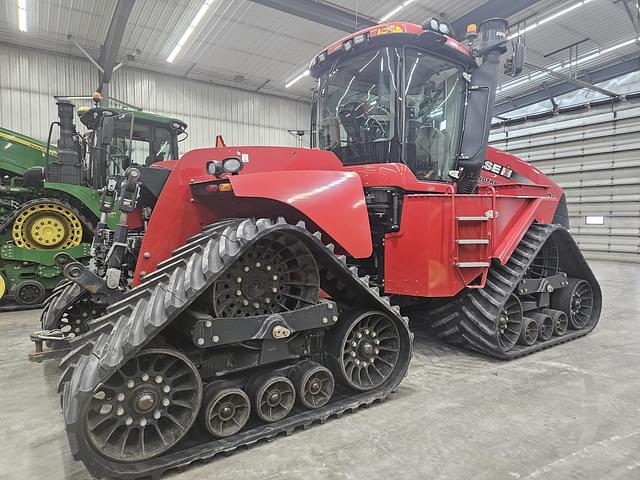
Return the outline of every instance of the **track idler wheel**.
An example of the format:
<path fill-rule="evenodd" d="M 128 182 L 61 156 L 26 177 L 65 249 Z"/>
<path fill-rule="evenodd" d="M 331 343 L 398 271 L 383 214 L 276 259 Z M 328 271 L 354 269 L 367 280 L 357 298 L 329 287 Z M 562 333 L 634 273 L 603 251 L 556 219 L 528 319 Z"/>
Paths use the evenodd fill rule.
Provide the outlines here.
<path fill-rule="evenodd" d="M 292 410 L 295 404 L 296 394 L 294 385 L 287 377 L 276 374 L 259 374 L 248 381 L 247 390 L 251 395 L 254 409 L 259 418 L 268 423 L 274 422 L 285 418 Z"/>
<path fill-rule="evenodd" d="M 585 328 L 590 323 L 593 312 L 594 300 L 594 296 L 592 288 L 589 282 L 580 279 L 570 278 L 566 286 L 555 291 L 551 298 L 551 306 L 553 309 L 560 310 L 566 313 L 571 328 L 578 330 Z"/>
<path fill-rule="evenodd" d="M 511 294 L 502 309 L 499 316 L 498 321 L 499 342 L 503 351 L 509 351 L 515 346 L 520 336 L 522 330 L 523 316 L 522 306 L 517 296 Z"/>
<path fill-rule="evenodd" d="M 171 349 L 151 349 L 141 352 L 130 360 L 105 382 L 101 385 L 92 398 L 85 417 L 85 436 L 97 453 L 112 460 L 123 462 L 134 462 L 143 461 L 161 454 L 175 446 L 190 429 L 197 417 L 202 398 L 202 383 L 196 367 L 187 357 Z"/>
<path fill-rule="evenodd" d="M 531 317 L 537 321 L 539 328 L 539 340 L 544 341 L 549 340 L 553 335 L 555 323 L 552 318 L 548 315 L 544 313 L 540 312 L 529 313 Z"/>
<path fill-rule="evenodd" d="M 539 332 L 539 327 L 537 322 L 535 319 L 528 317 L 523 317 L 522 328 L 520 336 L 518 340 L 518 344 L 525 346 L 530 346 L 534 345 L 538 338 Z"/>
<path fill-rule="evenodd" d="M 250 417 L 251 407 L 250 401 L 248 395 L 241 389 L 228 382 L 223 381 L 219 381 L 211 384 L 204 395 L 203 406 L 200 414 L 201 422 L 209 433 L 216 438 L 224 438 L 235 434 L 241 430 L 246 424 Z"/>
<path fill-rule="evenodd" d="M 304 361 L 297 364 L 289 373 L 289 377 L 295 387 L 298 399 L 306 408 L 311 409 L 322 407 L 329 401 L 334 391 L 335 385 L 334 378 L 330 370 L 323 366 L 317 363 L 309 361 Z"/>
<path fill-rule="evenodd" d="M 568 319 L 567 315 L 563 312 L 559 310 L 545 309 L 541 312 L 550 316 L 554 322 L 553 335 L 557 336 L 561 336 L 565 334 L 568 328 Z"/>
<path fill-rule="evenodd" d="M 14 296 L 17 303 L 27 306 L 40 304 L 45 299 L 46 293 L 45 287 L 39 282 L 35 280 L 26 280 L 19 283 L 16 287 L 14 292 Z"/>
<path fill-rule="evenodd" d="M 335 376 L 348 386 L 358 391 L 367 391 L 378 387 L 391 378 L 398 364 L 400 356 L 401 339 L 397 323 L 381 311 L 366 311 L 358 313 L 341 316 L 341 321 L 331 332 L 327 342 L 328 362 Z"/>

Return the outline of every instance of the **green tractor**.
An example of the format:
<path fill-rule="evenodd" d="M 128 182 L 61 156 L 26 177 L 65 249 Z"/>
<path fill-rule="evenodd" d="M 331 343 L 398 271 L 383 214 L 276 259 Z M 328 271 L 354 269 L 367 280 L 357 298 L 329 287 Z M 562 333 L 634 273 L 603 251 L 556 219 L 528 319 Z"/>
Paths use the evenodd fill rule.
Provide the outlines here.
<path fill-rule="evenodd" d="M 38 306 L 63 278 L 60 269 L 54 262 L 54 256 L 62 250 L 80 261 L 89 261 L 92 234 L 99 217 L 100 194 L 97 190 L 105 186 L 108 176 L 121 175 L 129 166 L 140 165 L 147 166 L 158 161 L 178 159 L 178 138 L 185 133 L 187 125 L 179 120 L 143 112 L 108 107 L 78 108 L 79 119 L 88 130 L 83 135 L 77 132 L 74 122 L 74 104 L 67 100 L 57 98 L 59 120 L 51 124 L 48 141 L 44 142 L 0 127 L 0 309 Z M 59 126 L 59 140 L 55 146 L 50 143 L 54 125 Z M 117 222 L 117 212 L 113 212 L 107 222 L 114 226 Z M 144 217 L 138 222 L 144 226 Z"/>

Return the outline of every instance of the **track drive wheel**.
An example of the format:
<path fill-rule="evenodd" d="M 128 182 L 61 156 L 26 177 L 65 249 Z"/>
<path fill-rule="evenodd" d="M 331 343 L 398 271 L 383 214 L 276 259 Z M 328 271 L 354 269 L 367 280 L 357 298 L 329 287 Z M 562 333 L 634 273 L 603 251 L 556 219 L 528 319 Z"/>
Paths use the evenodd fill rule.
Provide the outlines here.
<path fill-rule="evenodd" d="M 570 327 L 577 330 L 583 329 L 590 323 L 593 312 L 594 302 L 594 296 L 592 288 L 589 282 L 581 279 L 570 278 L 566 286 L 555 291 L 551 298 L 551 307 L 566 313 L 568 318 Z"/>
<path fill-rule="evenodd" d="M 509 351 L 515 346 L 520 336 L 523 326 L 523 313 L 522 306 L 517 296 L 512 294 L 508 298 L 503 307 L 498 318 L 498 324 L 499 342 L 503 351 Z"/>
<path fill-rule="evenodd" d="M 295 388 L 292 382 L 286 377 L 281 375 L 268 373 L 258 374 L 250 379 L 247 385 L 247 389 L 250 393 L 252 398 L 254 409 L 259 418 L 268 423 L 277 421 L 283 419 L 290 413 L 294 406 L 296 397 Z"/>
<path fill-rule="evenodd" d="M 306 408 L 311 409 L 322 407 L 329 401 L 333 393 L 335 386 L 334 378 L 330 370 L 320 364 L 310 361 L 304 361 L 297 364 L 289 373 L 289 377 L 296 388 L 297 398 Z"/>
<path fill-rule="evenodd" d="M 286 234 L 276 234 L 262 239 L 245 251 L 213 286 L 213 311 L 217 317 L 245 317 L 294 310 L 316 304 L 319 298 L 320 283 L 317 263 L 306 245 L 298 239 Z"/>
<path fill-rule="evenodd" d="M 522 329 L 518 342 L 521 345 L 526 346 L 530 346 L 534 345 L 538 338 L 539 332 L 539 327 L 537 322 L 535 319 L 528 317 L 523 317 Z"/>
<path fill-rule="evenodd" d="M 38 280 L 24 280 L 17 285 L 14 291 L 14 296 L 17 303 L 27 306 L 40 304 L 46 298 L 46 289 Z"/>
<path fill-rule="evenodd" d="M 248 396 L 243 390 L 228 382 L 224 381 L 218 381 L 210 384 L 204 396 L 203 405 L 200 415 L 202 422 L 209 433 L 216 438 L 224 438 L 235 434 L 241 430 L 246 424 L 249 419 L 251 410 L 251 404 Z"/>
<path fill-rule="evenodd" d="M 71 207 L 62 203 L 50 201 L 37 203 L 24 207 L 14 220 L 12 228 L 12 238 L 16 246 L 35 250 L 50 249 L 66 249 L 80 245 L 83 235 L 83 227 L 81 221 Z"/>
<path fill-rule="evenodd" d="M 399 329 L 395 321 L 381 311 L 361 311 L 341 316 L 341 321 L 332 331 L 327 341 L 327 360 L 335 376 L 348 386 L 356 390 L 363 391 L 372 390 L 391 378 L 398 365 L 400 356 L 401 340 Z"/>
<path fill-rule="evenodd" d="M 5 296 L 6 290 L 6 279 L 4 274 L 0 272 L 0 300 Z"/>
<path fill-rule="evenodd" d="M 85 417 L 85 436 L 96 452 L 109 459 L 122 462 L 133 462 L 147 460 L 169 450 L 187 433 L 197 417 L 202 398 L 202 383 L 195 365 L 183 355 L 171 349 L 157 349 L 144 350 L 131 359 L 105 382 L 99 388 L 92 398 Z"/>

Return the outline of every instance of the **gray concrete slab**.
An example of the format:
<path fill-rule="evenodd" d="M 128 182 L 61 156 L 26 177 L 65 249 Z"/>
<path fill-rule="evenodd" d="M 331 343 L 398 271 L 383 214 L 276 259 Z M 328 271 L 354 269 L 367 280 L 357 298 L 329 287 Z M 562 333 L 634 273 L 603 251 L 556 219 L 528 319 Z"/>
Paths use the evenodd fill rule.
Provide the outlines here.
<path fill-rule="evenodd" d="M 513 480 L 518 479 L 640 479 L 640 271 L 640 265 L 593 262 L 593 267 L 602 284 L 605 302 L 601 323 L 593 335 L 510 363 L 498 362 L 462 352 L 429 340 L 423 332 L 417 329 L 416 352 L 409 375 L 395 395 L 383 403 L 336 420 L 200 465 L 166 475 L 168 479 L 194 480 L 214 478 L 218 480 L 287 479 L 368 479 L 372 478 Z M 61 480 L 89 479 L 87 471 L 70 456 L 55 388 L 58 373 L 55 363 L 35 364 L 26 361 L 31 350 L 28 333 L 38 327 L 39 312 L 0 313 L 0 479 Z"/>

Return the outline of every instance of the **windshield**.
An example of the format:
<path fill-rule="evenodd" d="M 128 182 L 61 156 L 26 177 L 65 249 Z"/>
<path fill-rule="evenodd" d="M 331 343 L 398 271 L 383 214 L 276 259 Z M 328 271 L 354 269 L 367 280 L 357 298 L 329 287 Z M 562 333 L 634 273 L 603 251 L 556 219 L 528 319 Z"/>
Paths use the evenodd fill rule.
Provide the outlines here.
<path fill-rule="evenodd" d="M 314 114 L 317 122 L 316 144 L 320 149 L 333 151 L 345 165 L 397 162 L 407 163 L 418 179 L 451 181 L 447 173 L 454 167 L 460 139 L 466 87 L 461 67 L 418 50 L 386 47 L 335 63 L 329 71 L 321 76 Z"/>
<path fill-rule="evenodd" d="M 126 117 L 116 120 L 115 134 L 111 144 L 110 151 L 112 160 L 109 164 L 109 174 L 120 175 L 125 171 L 127 167 L 132 165 L 147 166 L 158 161 L 177 159 L 177 155 L 173 151 L 173 134 L 167 129 L 157 126 L 134 121 L 132 131 L 131 116 Z"/>
<path fill-rule="evenodd" d="M 318 96 L 318 148 L 333 151 L 346 164 L 378 163 L 392 161 L 389 157 L 399 158 L 399 144 L 396 133 L 397 66 L 399 54 L 397 49 L 385 48 L 367 52 L 342 64 L 337 64 L 321 79 L 320 92 Z"/>

